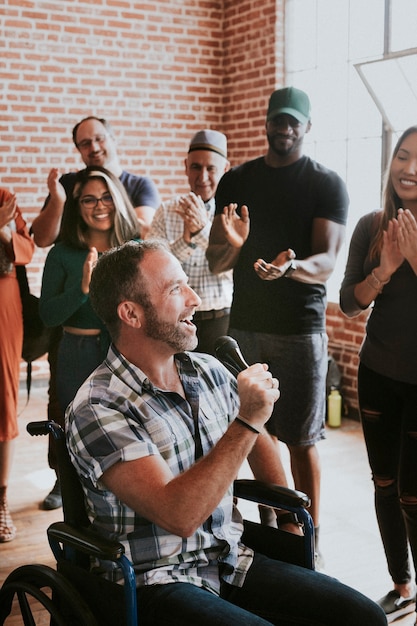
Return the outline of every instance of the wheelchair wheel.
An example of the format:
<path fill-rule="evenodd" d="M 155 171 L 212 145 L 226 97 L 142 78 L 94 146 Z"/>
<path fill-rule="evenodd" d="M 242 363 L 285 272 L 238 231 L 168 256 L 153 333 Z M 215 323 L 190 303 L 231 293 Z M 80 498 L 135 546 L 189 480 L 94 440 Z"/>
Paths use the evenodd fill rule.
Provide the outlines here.
<path fill-rule="evenodd" d="M 25 565 L 14 570 L 6 579 L 0 591 L 0 625 L 3 625 L 10 614 L 15 600 L 17 604 L 25 626 L 34 626 L 48 623 L 52 626 L 99 626 L 88 606 L 81 596 L 63 576 L 51 568 L 43 565 Z M 44 620 L 49 614 L 49 621 Z"/>

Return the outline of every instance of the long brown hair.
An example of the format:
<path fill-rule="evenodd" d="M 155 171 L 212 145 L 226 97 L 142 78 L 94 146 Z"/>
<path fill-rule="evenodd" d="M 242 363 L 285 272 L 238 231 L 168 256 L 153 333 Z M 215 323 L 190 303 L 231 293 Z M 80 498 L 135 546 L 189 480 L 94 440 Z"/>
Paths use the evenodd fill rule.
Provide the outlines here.
<path fill-rule="evenodd" d="M 114 226 L 111 233 L 111 246 L 117 246 L 131 239 L 140 238 L 140 226 L 134 209 L 120 180 L 104 168 L 97 166 L 89 166 L 77 173 L 75 186 L 72 193 L 65 202 L 59 239 L 67 245 L 77 248 L 89 248 L 86 236 L 88 229 L 80 214 L 79 199 L 87 182 L 92 179 L 99 179 L 104 182 L 113 199 L 115 209 L 114 220 Z"/>
<path fill-rule="evenodd" d="M 370 257 L 374 258 L 379 256 L 381 251 L 383 239 L 383 232 L 387 229 L 389 221 L 397 216 L 398 209 L 402 207 L 402 202 L 396 192 L 392 183 L 391 170 L 392 163 L 406 138 L 411 135 L 417 132 L 417 124 L 405 130 L 398 140 L 395 147 L 388 167 L 385 173 L 383 191 L 383 208 L 375 236 L 370 249 Z"/>

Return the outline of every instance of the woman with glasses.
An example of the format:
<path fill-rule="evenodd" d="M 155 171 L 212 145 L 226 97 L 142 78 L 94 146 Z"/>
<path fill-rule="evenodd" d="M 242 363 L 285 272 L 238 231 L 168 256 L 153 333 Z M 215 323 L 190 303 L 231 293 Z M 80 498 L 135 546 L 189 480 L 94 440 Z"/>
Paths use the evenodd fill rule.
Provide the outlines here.
<path fill-rule="evenodd" d="M 68 197 L 65 204 L 58 243 L 49 251 L 44 268 L 40 304 L 40 314 L 46 325 L 53 327 L 62 326 L 64 334 L 59 346 L 57 368 L 57 391 L 62 412 L 72 400 L 79 387 L 106 355 L 109 342 L 107 331 L 92 309 L 89 298 L 89 286 L 92 269 L 99 255 L 109 249 L 130 240 L 140 237 L 140 226 L 134 210 L 121 183 L 112 173 L 101 167 L 90 166 L 79 172 L 72 196 Z"/>

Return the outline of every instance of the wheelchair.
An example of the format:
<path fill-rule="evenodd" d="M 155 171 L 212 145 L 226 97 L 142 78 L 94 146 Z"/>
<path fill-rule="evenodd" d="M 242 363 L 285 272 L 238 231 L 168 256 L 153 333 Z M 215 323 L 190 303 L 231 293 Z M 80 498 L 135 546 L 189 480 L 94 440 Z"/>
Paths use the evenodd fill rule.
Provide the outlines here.
<path fill-rule="evenodd" d="M 70 460 L 62 428 L 53 421 L 30 422 L 26 428 L 31 435 L 52 435 L 56 444 L 63 504 L 64 521 L 52 523 L 47 530 L 48 541 L 56 561 L 56 570 L 48 566 L 37 564 L 24 565 L 13 571 L 6 579 L 0 591 L 0 625 L 4 624 L 14 606 L 18 606 L 24 626 L 49 623 L 53 626 L 136 626 L 140 625 L 140 606 L 138 612 L 134 569 L 124 553 L 124 548 L 122 544 L 101 537 L 92 529 L 86 513 L 83 490 L 75 469 Z M 309 498 L 301 492 L 249 479 L 237 479 L 234 483 L 235 498 L 295 513 L 303 527 L 304 535 L 296 535 L 249 520 L 244 521 L 243 543 L 272 558 L 314 569 L 314 528 L 308 509 L 310 503 Z M 92 559 L 108 561 L 121 570 L 124 584 L 116 584 L 94 573 L 91 567 Z"/>

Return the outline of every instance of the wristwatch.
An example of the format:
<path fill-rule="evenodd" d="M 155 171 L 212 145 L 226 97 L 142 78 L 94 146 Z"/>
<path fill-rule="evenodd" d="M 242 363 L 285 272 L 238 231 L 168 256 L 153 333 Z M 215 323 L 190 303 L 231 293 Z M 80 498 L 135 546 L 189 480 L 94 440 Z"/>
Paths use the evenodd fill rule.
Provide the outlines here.
<path fill-rule="evenodd" d="M 290 263 L 285 271 L 283 275 L 283 277 L 287 278 L 291 277 L 293 273 L 297 270 L 298 266 L 295 260 L 294 259 L 290 261 Z"/>

